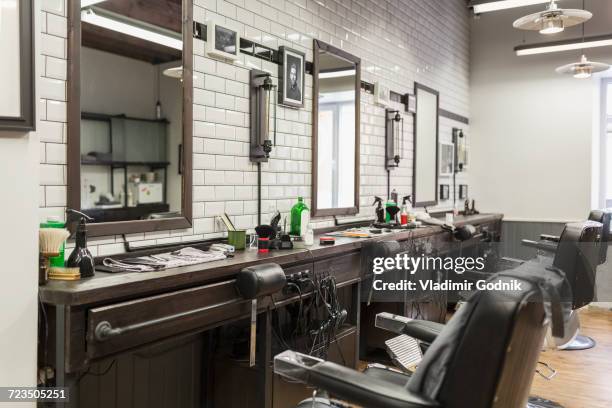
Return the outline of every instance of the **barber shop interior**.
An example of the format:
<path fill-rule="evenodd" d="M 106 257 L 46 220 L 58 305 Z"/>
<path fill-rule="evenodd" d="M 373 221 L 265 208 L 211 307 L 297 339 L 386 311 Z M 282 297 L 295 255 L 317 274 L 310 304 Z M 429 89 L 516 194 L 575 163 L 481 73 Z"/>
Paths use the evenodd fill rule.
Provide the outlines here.
<path fill-rule="evenodd" d="M 0 408 L 612 408 L 612 143 L 612 0 L 0 0 L 0 246 L 2 253 L 0 296 Z"/>

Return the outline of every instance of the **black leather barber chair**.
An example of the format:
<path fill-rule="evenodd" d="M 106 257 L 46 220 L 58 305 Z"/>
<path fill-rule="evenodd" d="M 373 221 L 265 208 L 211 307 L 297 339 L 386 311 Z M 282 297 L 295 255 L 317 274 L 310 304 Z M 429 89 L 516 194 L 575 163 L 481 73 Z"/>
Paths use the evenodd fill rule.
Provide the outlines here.
<path fill-rule="evenodd" d="M 391 371 L 367 370 L 362 373 L 343 366 L 291 351 L 285 351 L 275 357 L 274 368 L 276 373 L 289 379 L 307 384 L 328 392 L 337 399 L 368 408 L 406 408 L 441 407 L 456 408 L 525 407 L 534 372 L 547 327 L 547 310 L 551 310 L 556 331 L 563 331 L 564 315 L 569 313 L 569 308 L 563 309 L 559 300 L 571 296 L 568 289 L 563 290 L 564 280 L 562 271 L 534 261 L 523 264 L 517 269 L 491 276 L 490 280 L 508 284 L 514 281 L 521 283 L 520 291 L 479 291 L 474 293 L 437 335 L 427 338 L 433 341 L 414 374 L 410 375 Z M 324 408 L 336 406 L 327 397 L 304 400 L 298 408 Z M 546 308 L 543 299 L 558 299 L 554 307 Z"/>
<path fill-rule="evenodd" d="M 576 310 L 590 303 L 595 299 L 596 291 L 596 274 L 597 266 L 604 264 L 607 259 L 608 244 L 610 236 L 610 223 L 612 215 L 612 211 L 604 210 L 593 210 L 589 216 L 589 220 L 603 225 L 598 249 L 589 244 L 582 245 L 583 256 L 590 258 L 588 267 L 576 270 L 576 274 L 568 275 L 574 294 L 573 308 Z M 590 337 L 579 334 L 580 325 L 578 312 L 571 314 L 570 329 L 567 336 L 563 338 L 554 338 L 553 340 L 557 348 L 565 350 L 579 350 L 590 349 L 596 345 L 595 340 Z M 568 257 L 578 255 L 572 252 L 565 251 L 560 242 L 560 237 L 549 235 L 540 235 L 540 241 L 523 240 L 524 245 L 535 248 L 542 252 L 555 254 L 554 263 L 571 261 Z M 558 259 L 561 253 L 566 254 L 567 260 Z M 597 250 L 597 255 L 591 252 Z"/>

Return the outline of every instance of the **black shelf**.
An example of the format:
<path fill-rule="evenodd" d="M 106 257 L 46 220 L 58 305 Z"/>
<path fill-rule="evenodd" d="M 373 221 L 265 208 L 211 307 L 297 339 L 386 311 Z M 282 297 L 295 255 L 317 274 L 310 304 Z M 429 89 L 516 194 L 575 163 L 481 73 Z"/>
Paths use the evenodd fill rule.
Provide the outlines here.
<path fill-rule="evenodd" d="M 117 168 L 121 168 L 129 166 L 143 166 L 155 168 L 164 168 L 169 166 L 171 164 L 169 162 L 165 162 L 147 161 L 143 162 L 135 161 L 127 161 L 105 160 L 100 160 L 82 159 L 81 162 L 82 165 L 98 165 L 109 166 Z"/>

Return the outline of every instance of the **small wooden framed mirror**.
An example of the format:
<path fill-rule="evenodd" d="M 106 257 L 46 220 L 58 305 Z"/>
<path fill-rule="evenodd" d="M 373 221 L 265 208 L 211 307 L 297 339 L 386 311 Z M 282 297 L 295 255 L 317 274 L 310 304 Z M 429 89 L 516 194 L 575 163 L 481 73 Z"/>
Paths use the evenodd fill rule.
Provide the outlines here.
<path fill-rule="evenodd" d="M 360 59 L 342 50 L 314 39 L 313 62 L 313 93 L 312 198 L 312 216 L 350 215 L 359 213 L 360 157 L 360 93 L 361 87 L 360 70 L 361 64 Z"/>
<path fill-rule="evenodd" d="M 193 25 L 191 0 L 157 0 L 144 2 L 137 0 L 109 0 L 101 1 L 67 0 L 69 25 L 68 44 L 68 206 L 90 215 L 95 221 L 89 225 L 89 233 L 94 236 L 188 228 L 192 222 L 192 180 L 193 74 L 192 69 Z"/>

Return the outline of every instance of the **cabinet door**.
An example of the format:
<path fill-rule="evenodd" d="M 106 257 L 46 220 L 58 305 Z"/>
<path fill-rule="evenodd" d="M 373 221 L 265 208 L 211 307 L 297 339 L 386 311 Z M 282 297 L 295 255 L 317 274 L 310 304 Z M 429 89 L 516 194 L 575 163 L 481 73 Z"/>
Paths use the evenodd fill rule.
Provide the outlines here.
<path fill-rule="evenodd" d="M 113 360 L 109 359 L 92 365 L 88 373 L 81 378 L 79 393 L 79 407 L 94 408 L 195 408 L 201 406 L 202 394 L 202 378 L 203 366 L 202 352 L 204 343 L 202 334 L 181 338 L 139 349 L 131 353 L 122 355 Z"/>

